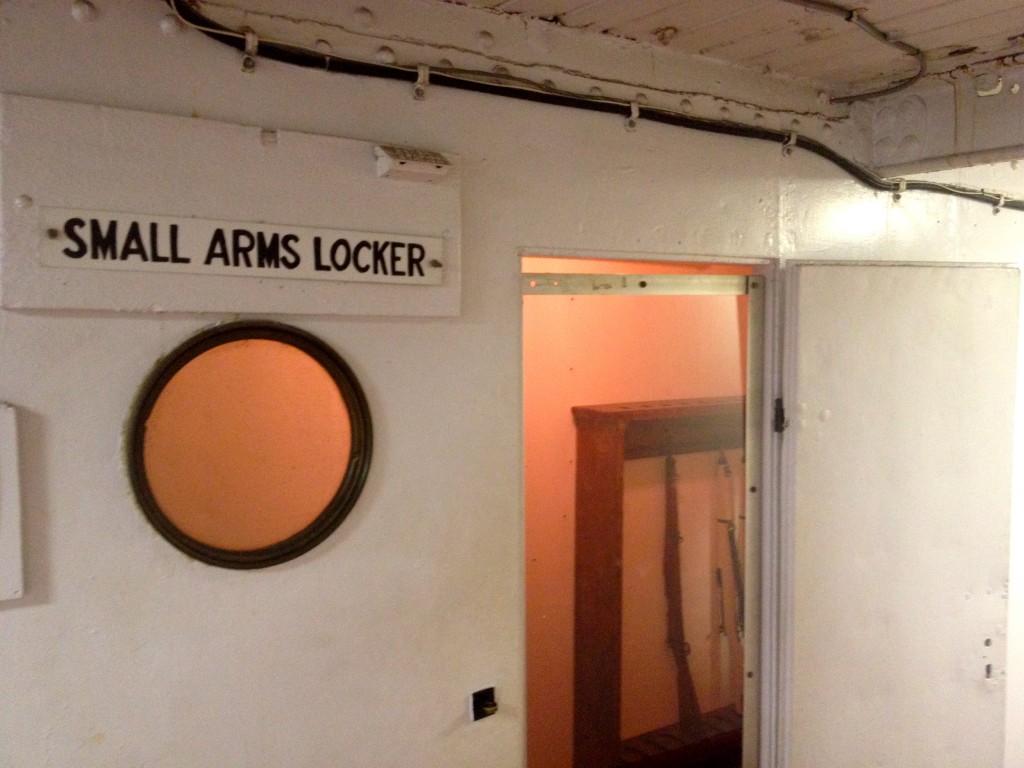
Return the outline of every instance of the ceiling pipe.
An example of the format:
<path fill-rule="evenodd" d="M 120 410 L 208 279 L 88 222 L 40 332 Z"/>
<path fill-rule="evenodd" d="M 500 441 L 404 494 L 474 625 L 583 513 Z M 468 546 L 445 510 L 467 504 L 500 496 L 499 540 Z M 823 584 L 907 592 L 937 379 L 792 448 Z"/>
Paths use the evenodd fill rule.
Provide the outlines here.
<path fill-rule="evenodd" d="M 824 0 L 783 0 L 787 2 L 814 11 L 833 15 L 855 25 L 876 40 L 916 59 L 919 70 L 912 76 L 885 88 L 874 91 L 831 98 L 832 103 L 849 103 L 884 96 L 904 90 L 923 78 L 926 72 L 927 62 L 925 54 L 916 47 L 895 39 L 862 17 L 860 9 L 851 10 Z"/>
<path fill-rule="evenodd" d="M 621 114 L 633 120 L 642 119 L 693 130 L 777 143 L 782 146 L 784 155 L 790 154 L 795 147 L 807 150 L 836 165 L 868 188 L 900 195 L 907 191 L 924 191 L 993 205 L 995 210 L 1008 209 L 1024 212 L 1024 199 L 986 190 L 920 180 L 888 179 L 844 156 L 817 140 L 791 132 L 755 127 L 729 121 L 715 120 L 615 101 L 558 91 L 533 90 L 488 79 L 477 79 L 486 73 L 445 70 L 431 76 L 431 83 L 452 88 L 539 103 L 604 113 Z M 347 74 L 416 82 L 419 77 L 419 67 L 364 62 L 337 57 L 298 45 L 268 43 L 259 47 L 259 56 L 291 64 Z M 164 0 L 183 22 L 215 40 L 240 50 L 245 50 L 246 36 L 243 32 L 228 29 L 207 18 L 183 0 Z"/>

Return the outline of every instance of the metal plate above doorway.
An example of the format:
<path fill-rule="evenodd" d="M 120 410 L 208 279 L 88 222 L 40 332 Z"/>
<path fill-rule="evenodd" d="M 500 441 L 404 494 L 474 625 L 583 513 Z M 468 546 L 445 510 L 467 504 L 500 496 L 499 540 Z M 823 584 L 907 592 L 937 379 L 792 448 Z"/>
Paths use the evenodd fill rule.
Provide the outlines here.
<path fill-rule="evenodd" d="M 753 279 L 753 287 L 760 283 L 760 278 L 741 275 L 683 275 L 661 274 L 648 275 L 628 274 L 568 274 L 528 273 L 521 276 L 522 294 L 527 295 L 746 295 Z"/>

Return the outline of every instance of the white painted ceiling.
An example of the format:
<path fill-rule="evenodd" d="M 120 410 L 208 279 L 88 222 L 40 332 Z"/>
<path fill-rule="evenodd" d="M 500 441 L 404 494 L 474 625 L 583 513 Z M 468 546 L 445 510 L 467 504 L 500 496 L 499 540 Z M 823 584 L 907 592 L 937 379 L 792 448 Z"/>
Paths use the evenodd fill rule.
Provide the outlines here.
<path fill-rule="evenodd" d="M 827 5 L 859 10 L 860 18 L 890 36 L 925 53 L 928 75 L 962 72 L 980 74 L 1024 63 L 1024 0 L 860 0 L 838 3 L 798 2 L 791 0 L 445 0 L 450 3 L 534 18 L 593 34 L 614 36 L 734 63 L 751 69 L 811 81 L 837 96 L 856 94 L 883 88 L 913 76 L 919 69 L 916 58 L 872 37 L 866 30 L 821 7 Z"/>

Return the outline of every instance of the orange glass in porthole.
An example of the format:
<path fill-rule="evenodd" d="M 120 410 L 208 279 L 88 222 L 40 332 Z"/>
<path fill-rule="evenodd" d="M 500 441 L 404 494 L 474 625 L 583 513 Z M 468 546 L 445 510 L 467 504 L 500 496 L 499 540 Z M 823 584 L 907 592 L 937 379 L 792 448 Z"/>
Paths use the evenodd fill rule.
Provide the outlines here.
<path fill-rule="evenodd" d="M 270 323 L 239 323 L 213 329 L 185 344 L 157 368 L 143 392 L 134 416 L 129 461 L 136 496 L 152 524 L 177 547 L 209 563 L 231 567 L 259 567 L 287 560 L 316 545 L 341 522 L 361 489 L 369 462 L 371 429 L 365 399 L 348 366 L 324 343 L 296 329 Z"/>

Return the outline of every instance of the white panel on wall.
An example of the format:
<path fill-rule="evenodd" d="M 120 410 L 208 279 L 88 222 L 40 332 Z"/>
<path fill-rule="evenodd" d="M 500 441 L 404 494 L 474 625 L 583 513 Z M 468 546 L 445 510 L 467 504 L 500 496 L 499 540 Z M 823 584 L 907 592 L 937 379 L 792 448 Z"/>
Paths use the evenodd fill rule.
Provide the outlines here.
<path fill-rule="evenodd" d="M 343 315 L 451 316 L 460 308 L 460 184 L 456 166 L 427 180 L 378 177 L 374 143 L 9 95 L 0 102 L 0 187 L 3 219 L 0 303 L 11 309 L 238 312 Z M 369 281 L 345 261 L 342 249 L 331 260 L 331 244 L 357 235 L 378 246 L 361 249 L 361 267 L 389 270 L 392 251 L 407 269 L 408 242 L 428 243 L 423 270 L 428 280 L 406 280 L 402 266 L 395 273 L 399 279 Z M 120 259 L 62 258 L 60 252 L 76 253 L 89 244 L 89 217 L 81 228 L 61 226 L 75 211 L 98 212 L 96 233 L 111 234 L 110 221 L 119 225 L 115 250 Z M 294 233 L 286 256 L 301 261 L 301 269 L 258 268 L 253 242 L 265 233 L 268 241 L 275 233 L 280 239 Z M 175 243 L 171 231 L 191 232 L 198 220 L 220 223 L 224 242 L 203 242 L 177 256 L 187 266 L 168 264 Z M 239 244 L 252 255 L 237 254 Z M 133 242 L 128 228 L 137 223 Z M 123 268 L 110 269 L 116 259 Z"/>
<path fill-rule="evenodd" d="M 1019 277 L 1011 268 L 820 264 L 796 266 L 795 357 L 791 362 L 789 447 L 793 456 L 792 501 L 794 526 L 791 767 L 809 768 L 875 765 L 909 768 L 1000 768 L 1003 764 L 1009 534 Z"/>
<path fill-rule="evenodd" d="M 21 505 L 16 422 L 15 409 L 9 405 L 0 403 L 0 601 L 23 597 L 23 568 L 21 534 Z"/>

